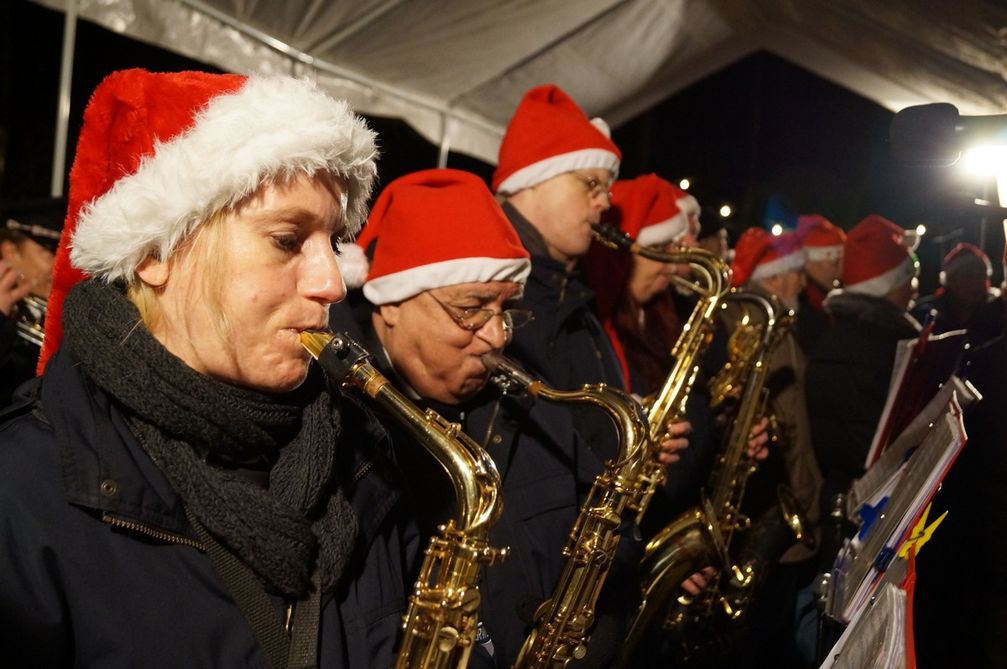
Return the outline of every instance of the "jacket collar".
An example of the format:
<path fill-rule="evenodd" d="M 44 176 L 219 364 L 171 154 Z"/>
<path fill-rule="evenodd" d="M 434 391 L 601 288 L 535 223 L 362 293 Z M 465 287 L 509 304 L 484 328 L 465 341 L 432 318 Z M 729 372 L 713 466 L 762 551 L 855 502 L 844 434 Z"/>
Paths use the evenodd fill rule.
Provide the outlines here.
<path fill-rule="evenodd" d="M 159 469 L 144 451 L 116 403 L 87 378 L 70 346 L 65 344 L 47 366 L 40 394 L 41 409 L 52 427 L 57 443 L 65 492 L 70 503 L 121 518 L 125 518 L 187 536 L 191 534 L 181 501 Z"/>

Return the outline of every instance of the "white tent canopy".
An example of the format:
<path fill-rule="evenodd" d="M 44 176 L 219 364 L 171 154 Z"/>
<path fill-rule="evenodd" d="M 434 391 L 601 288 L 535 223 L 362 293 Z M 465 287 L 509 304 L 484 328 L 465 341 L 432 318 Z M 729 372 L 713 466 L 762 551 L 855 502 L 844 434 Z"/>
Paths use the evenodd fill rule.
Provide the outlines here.
<path fill-rule="evenodd" d="M 769 51 L 895 111 L 909 105 L 939 101 L 954 103 L 963 114 L 986 114 L 1007 111 L 1007 4 L 980 1 L 758 0 L 290 0 L 34 0 L 40 4 L 76 15 L 112 30 L 236 73 L 289 72 L 310 76 L 335 95 L 345 97 L 361 113 L 402 118 L 434 144 L 494 163 L 502 132 L 521 95 L 533 85 L 557 82 L 590 113 L 618 126 L 673 93 L 755 51 Z"/>

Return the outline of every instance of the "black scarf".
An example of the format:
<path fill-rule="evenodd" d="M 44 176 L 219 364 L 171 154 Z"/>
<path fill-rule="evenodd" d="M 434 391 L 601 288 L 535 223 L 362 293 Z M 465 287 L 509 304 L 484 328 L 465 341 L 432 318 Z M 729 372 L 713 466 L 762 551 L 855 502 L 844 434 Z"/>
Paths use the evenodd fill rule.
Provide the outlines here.
<path fill-rule="evenodd" d="M 307 594 L 316 565 L 323 592 L 337 583 L 351 554 L 357 531 L 357 520 L 334 475 L 335 447 L 340 430 L 338 406 L 316 373 L 295 392 L 273 395 L 237 388 L 194 371 L 166 349 L 146 329 L 135 306 L 127 300 L 119 288 L 90 279 L 74 287 L 66 298 L 63 317 L 66 343 L 72 347 L 90 378 L 123 407 L 146 452 L 163 472 L 188 509 L 216 540 L 233 553 L 256 574 L 268 591 L 295 599 Z M 268 487 L 259 486 L 235 470 L 248 467 L 268 469 Z"/>

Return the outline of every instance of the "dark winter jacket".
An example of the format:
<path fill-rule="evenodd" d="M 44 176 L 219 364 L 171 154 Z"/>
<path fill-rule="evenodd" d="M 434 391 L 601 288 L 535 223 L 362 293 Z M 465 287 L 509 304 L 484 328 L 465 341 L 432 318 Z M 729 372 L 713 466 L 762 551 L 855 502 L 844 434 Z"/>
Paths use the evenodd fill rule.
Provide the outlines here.
<path fill-rule="evenodd" d="M 263 667 L 264 661 L 251 630 L 186 519 L 182 503 L 134 437 L 118 404 L 90 382 L 77 364 L 71 349 L 66 345 L 50 362 L 43 378 L 25 387 L 20 402 L 7 411 L 0 432 L 0 629 L 5 666 L 158 667 Z M 348 402 L 343 413 L 344 437 L 354 445 L 337 450 L 346 458 L 339 468 L 361 526 L 358 547 L 343 584 L 322 602 L 318 667 L 390 667 L 410 584 L 403 575 L 413 559 L 419 542 L 399 511 L 400 496 L 376 444 L 381 428 Z M 283 604 L 276 599 L 278 617 Z"/>
<path fill-rule="evenodd" d="M 621 366 L 606 333 L 592 309 L 593 294 L 578 270 L 568 271 L 564 264 L 550 258 L 540 234 L 511 204 L 505 202 L 503 209 L 532 258 L 532 269 L 524 290 L 522 306 L 534 312 L 534 320 L 517 331 L 508 348 L 509 355 L 541 373 L 545 382 L 560 390 L 574 390 L 587 383 L 604 383 L 617 388 L 625 388 Z M 616 451 L 615 435 L 605 418 L 592 409 L 576 409 L 576 423 L 581 435 L 602 459 L 610 458 Z"/>
<path fill-rule="evenodd" d="M 898 340 L 918 337 L 919 325 L 910 316 L 885 299 L 837 291 L 829 295 L 825 303 L 834 320 L 818 342 L 807 367 L 806 398 L 815 449 L 825 478 L 822 500 L 826 506 L 834 494 L 847 491 L 853 480 L 863 474 L 865 460 L 887 398 Z"/>

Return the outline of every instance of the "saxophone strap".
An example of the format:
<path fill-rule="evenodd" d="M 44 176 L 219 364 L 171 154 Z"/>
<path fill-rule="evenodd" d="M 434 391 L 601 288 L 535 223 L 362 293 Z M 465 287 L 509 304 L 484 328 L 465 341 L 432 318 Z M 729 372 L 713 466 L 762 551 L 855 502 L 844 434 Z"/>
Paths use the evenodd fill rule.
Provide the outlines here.
<path fill-rule="evenodd" d="M 317 652 L 320 611 L 320 591 L 317 573 L 312 577 L 313 588 L 306 599 L 299 600 L 294 608 L 289 635 L 285 623 L 278 614 L 274 604 L 253 572 L 215 539 L 188 510 L 186 515 L 206 549 L 207 554 L 251 628 L 269 669 L 311 669 L 317 666 Z"/>

